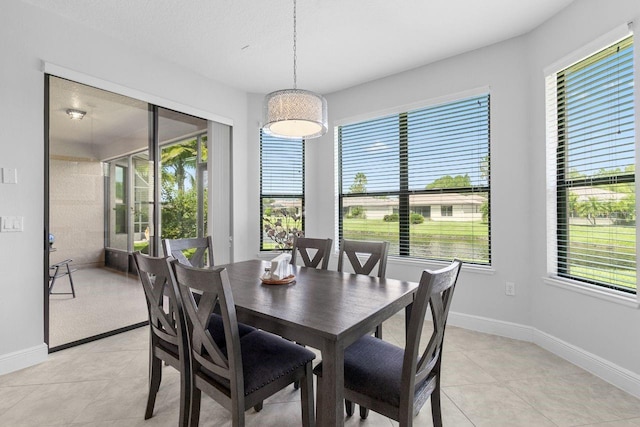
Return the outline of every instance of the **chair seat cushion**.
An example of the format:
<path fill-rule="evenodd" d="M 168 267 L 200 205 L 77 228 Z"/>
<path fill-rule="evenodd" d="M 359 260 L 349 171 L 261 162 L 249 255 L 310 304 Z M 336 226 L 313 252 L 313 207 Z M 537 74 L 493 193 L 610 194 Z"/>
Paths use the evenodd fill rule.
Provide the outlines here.
<path fill-rule="evenodd" d="M 226 346 L 223 320 L 221 315 L 214 313 L 212 313 L 209 320 L 208 329 L 215 343 L 221 348 Z M 238 322 L 238 329 L 240 338 L 256 330 L 256 329 L 248 325 Z"/>
<path fill-rule="evenodd" d="M 256 330 L 241 337 L 240 342 L 244 381 L 245 396 L 294 371 L 309 362 L 315 359 L 315 354 L 303 347 L 288 341 L 278 336 L 260 330 Z M 220 383 L 221 382 L 229 388 L 229 381 L 209 372 L 203 368 L 203 372 Z M 226 347 L 221 350 L 226 354 Z"/>
<path fill-rule="evenodd" d="M 367 334 L 345 349 L 344 362 L 344 376 L 345 388 L 395 406 L 399 406 L 402 370 L 404 355 L 404 349 Z M 322 376 L 322 363 L 313 370 L 316 375 Z"/>

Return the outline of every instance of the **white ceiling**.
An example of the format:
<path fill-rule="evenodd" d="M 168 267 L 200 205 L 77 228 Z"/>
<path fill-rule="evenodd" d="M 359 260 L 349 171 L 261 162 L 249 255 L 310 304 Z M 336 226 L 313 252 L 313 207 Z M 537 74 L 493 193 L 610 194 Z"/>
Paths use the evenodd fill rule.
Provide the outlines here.
<path fill-rule="evenodd" d="M 570 4 L 572 0 L 298 0 L 298 87 L 326 94 L 505 40 L 528 32 Z M 293 4 L 290 0 L 22 0 L 63 16 L 227 85 L 249 92 L 260 93 L 291 87 L 293 83 L 292 22 Z"/>

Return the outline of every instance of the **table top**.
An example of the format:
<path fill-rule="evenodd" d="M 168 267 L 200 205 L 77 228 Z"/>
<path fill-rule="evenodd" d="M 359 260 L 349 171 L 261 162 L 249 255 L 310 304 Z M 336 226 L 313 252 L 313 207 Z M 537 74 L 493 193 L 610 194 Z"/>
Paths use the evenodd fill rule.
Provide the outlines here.
<path fill-rule="evenodd" d="M 226 268 L 229 276 L 239 320 L 248 315 L 252 320 L 261 319 L 268 321 L 277 320 L 277 325 L 266 329 L 276 329 L 281 326 L 287 329 L 295 330 L 295 336 L 287 336 L 287 330 L 283 331 L 283 336 L 314 346 L 314 339 L 310 338 L 307 342 L 304 337 L 311 337 L 334 341 L 341 341 L 346 345 L 368 332 L 367 328 L 374 327 L 412 302 L 418 283 L 388 279 L 296 266 L 292 266 L 292 273 L 296 275 L 296 281 L 290 284 L 276 285 L 269 285 L 261 283 L 260 276 L 271 263 L 258 260 L 250 260 L 231 264 L 218 266 Z"/>

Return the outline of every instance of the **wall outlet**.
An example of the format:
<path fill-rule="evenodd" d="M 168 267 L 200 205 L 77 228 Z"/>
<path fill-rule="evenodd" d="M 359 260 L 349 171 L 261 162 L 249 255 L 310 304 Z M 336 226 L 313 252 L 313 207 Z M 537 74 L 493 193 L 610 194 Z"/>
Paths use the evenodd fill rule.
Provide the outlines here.
<path fill-rule="evenodd" d="M 505 287 L 505 294 L 509 296 L 514 296 L 516 295 L 516 291 L 515 284 L 514 282 L 506 282 Z"/>

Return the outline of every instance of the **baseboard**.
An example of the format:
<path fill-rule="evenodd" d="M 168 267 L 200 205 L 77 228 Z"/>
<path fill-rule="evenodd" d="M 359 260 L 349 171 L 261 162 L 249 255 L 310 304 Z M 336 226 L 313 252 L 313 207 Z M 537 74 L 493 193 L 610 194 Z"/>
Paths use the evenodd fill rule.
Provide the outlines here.
<path fill-rule="evenodd" d="M 640 399 L 640 375 L 626 369 L 598 356 L 548 334 L 539 330 L 535 330 L 533 342 L 543 348 L 565 359 L 597 376 L 613 385 Z"/>
<path fill-rule="evenodd" d="M 529 342 L 533 342 L 534 334 L 534 329 L 531 327 L 509 322 L 477 316 L 454 312 L 450 312 L 448 316 L 448 324 L 476 331 Z"/>
<path fill-rule="evenodd" d="M 447 320 L 450 325 L 485 333 L 531 342 L 560 357 L 580 367 L 613 385 L 640 399 L 640 375 L 628 370 L 585 350 L 532 327 L 514 323 L 460 313 L 450 312 Z"/>
<path fill-rule="evenodd" d="M 43 343 L 43 344 L 15 352 L 3 355 L 0 355 L 0 375 L 5 374 L 32 366 L 45 361 L 48 356 L 48 350 L 47 345 Z"/>

